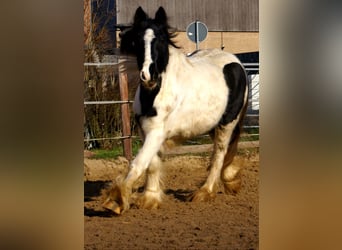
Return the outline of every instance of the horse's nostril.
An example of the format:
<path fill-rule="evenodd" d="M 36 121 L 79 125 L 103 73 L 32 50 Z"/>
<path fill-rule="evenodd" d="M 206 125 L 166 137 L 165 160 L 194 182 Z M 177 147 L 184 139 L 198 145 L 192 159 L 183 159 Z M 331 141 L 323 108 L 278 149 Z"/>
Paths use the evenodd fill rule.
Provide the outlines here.
<path fill-rule="evenodd" d="M 146 79 L 145 75 L 143 71 L 141 71 L 140 76 L 140 77 L 142 81 L 146 81 Z"/>

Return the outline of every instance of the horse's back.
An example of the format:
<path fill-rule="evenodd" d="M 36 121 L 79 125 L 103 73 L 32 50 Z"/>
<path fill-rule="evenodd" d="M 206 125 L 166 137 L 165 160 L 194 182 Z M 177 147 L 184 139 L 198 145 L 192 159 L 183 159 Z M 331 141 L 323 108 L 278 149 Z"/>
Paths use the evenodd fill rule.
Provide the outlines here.
<path fill-rule="evenodd" d="M 223 69 L 224 66 L 230 63 L 235 62 L 241 64 L 241 63 L 238 58 L 234 55 L 228 52 L 223 51 L 218 49 L 206 49 L 204 50 L 199 50 L 194 53 L 188 57 L 188 59 L 191 63 L 197 65 L 195 64 L 208 63 L 213 64 Z"/>
<path fill-rule="evenodd" d="M 200 50 L 187 58 L 192 65 L 191 72 L 182 75 L 190 77 L 182 78 L 180 82 L 181 89 L 178 93 L 178 100 L 186 100 L 176 108 L 177 112 L 172 112 L 169 116 L 168 123 L 166 127 L 175 129 L 169 134 L 174 135 L 180 134 L 184 137 L 189 137 L 207 132 L 222 121 L 225 124 L 233 119 L 237 116 L 244 101 L 244 94 L 245 86 L 240 80 L 233 77 L 237 74 L 233 72 L 237 64 L 241 64 L 238 58 L 233 54 L 216 49 L 209 49 L 205 50 Z M 243 73 L 243 66 L 240 71 Z M 235 101 L 239 102 L 235 105 Z"/>

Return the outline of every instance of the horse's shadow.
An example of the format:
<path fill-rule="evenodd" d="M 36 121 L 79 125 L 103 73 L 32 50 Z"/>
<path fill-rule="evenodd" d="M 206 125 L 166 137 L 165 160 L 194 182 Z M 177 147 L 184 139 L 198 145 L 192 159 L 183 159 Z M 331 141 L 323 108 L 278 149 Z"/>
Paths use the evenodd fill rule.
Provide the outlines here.
<path fill-rule="evenodd" d="M 178 200 L 183 202 L 187 202 L 191 201 L 192 198 L 194 193 L 194 190 L 190 190 L 178 189 L 176 190 L 168 189 L 164 191 L 166 195 L 173 195 L 174 198 Z"/>
<path fill-rule="evenodd" d="M 109 210 L 96 210 L 92 208 L 88 208 L 84 207 L 84 215 L 88 217 L 114 217 L 115 215 L 115 213 Z"/>
<path fill-rule="evenodd" d="M 112 182 L 106 181 L 88 181 L 84 182 L 84 202 L 91 202 L 96 200 L 97 198 L 95 197 L 98 197 L 102 195 L 102 190 L 106 189 L 109 185 Z M 84 207 L 84 215 L 90 217 L 112 217 L 115 215 L 112 211 L 108 210 L 98 210 L 93 208 L 89 208 L 85 206 Z"/>
<path fill-rule="evenodd" d="M 111 182 L 107 181 L 87 181 L 85 182 L 84 183 L 84 201 L 86 202 L 91 201 L 96 197 L 100 196 L 103 189 L 107 188 Z"/>
<path fill-rule="evenodd" d="M 111 181 L 85 181 L 84 184 L 84 202 L 91 202 L 97 200 L 99 196 L 101 196 L 104 189 L 107 189 L 110 185 Z M 167 189 L 163 192 L 168 196 L 172 196 L 176 199 L 182 202 L 188 202 L 191 200 L 194 190 L 176 189 L 178 190 Z M 109 210 L 99 210 L 91 208 L 84 206 L 84 215 L 90 217 L 112 217 L 117 215 Z M 141 194 L 144 192 L 144 187 L 140 187 L 132 191 Z"/>

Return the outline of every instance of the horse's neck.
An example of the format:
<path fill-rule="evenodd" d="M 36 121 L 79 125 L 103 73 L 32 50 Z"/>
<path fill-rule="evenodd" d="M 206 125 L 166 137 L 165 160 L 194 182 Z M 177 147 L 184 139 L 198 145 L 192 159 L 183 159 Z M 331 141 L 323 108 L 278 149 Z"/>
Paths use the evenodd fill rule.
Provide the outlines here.
<path fill-rule="evenodd" d="M 190 64 L 186 57 L 186 55 L 179 49 L 169 46 L 169 62 L 168 67 L 173 68 L 177 67 L 178 68 L 183 68 L 189 66 Z"/>

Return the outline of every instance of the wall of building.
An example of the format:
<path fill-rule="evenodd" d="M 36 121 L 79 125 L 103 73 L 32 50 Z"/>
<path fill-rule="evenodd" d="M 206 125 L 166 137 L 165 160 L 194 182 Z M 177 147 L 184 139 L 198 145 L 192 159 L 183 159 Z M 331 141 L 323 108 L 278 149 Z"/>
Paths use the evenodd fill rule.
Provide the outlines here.
<path fill-rule="evenodd" d="M 178 35 L 175 40 L 185 53 L 190 53 L 196 50 L 196 44 L 189 40 L 185 32 L 188 25 L 197 20 L 205 23 L 209 31 L 206 40 L 200 43 L 200 49 L 215 48 L 220 48 L 224 45 L 224 50 L 234 53 L 239 53 L 259 51 L 259 0 L 184 0 L 180 1 L 172 0 L 117 0 L 117 24 L 127 24 L 132 23 L 134 14 L 138 6 L 141 6 L 150 17 L 154 18 L 155 13 L 159 6 L 163 6 L 168 16 L 170 26 L 177 31 Z"/>
<path fill-rule="evenodd" d="M 259 51 L 259 32 L 208 32 L 206 39 L 200 43 L 199 47 L 200 49 L 217 48 L 221 49 L 222 43 L 224 46 L 224 51 L 230 52 L 235 54 L 237 53 L 252 52 Z M 196 50 L 196 44 L 189 40 L 185 32 L 177 32 L 177 35 L 175 39 L 177 45 L 180 46 L 182 51 L 187 54 L 192 52 Z M 119 32 L 117 32 L 117 40 L 118 42 L 117 47 L 119 47 L 120 40 L 118 36 Z"/>
<path fill-rule="evenodd" d="M 188 24 L 197 20 L 205 23 L 210 31 L 259 31 L 259 0 L 117 0 L 117 24 L 123 24 L 132 23 L 135 11 L 140 5 L 150 17 L 154 17 L 155 13 L 160 6 L 163 6 L 169 18 L 169 23 L 171 26 L 179 31 L 185 31 Z"/>
<path fill-rule="evenodd" d="M 205 40 L 199 44 L 199 49 L 217 48 L 221 48 L 223 44 L 224 50 L 233 53 L 241 53 L 248 52 L 259 51 L 259 32 L 209 32 Z M 189 40 L 185 32 L 178 32 L 175 40 L 178 46 L 181 46 L 184 53 L 190 53 L 196 50 L 196 44 Z"/>

